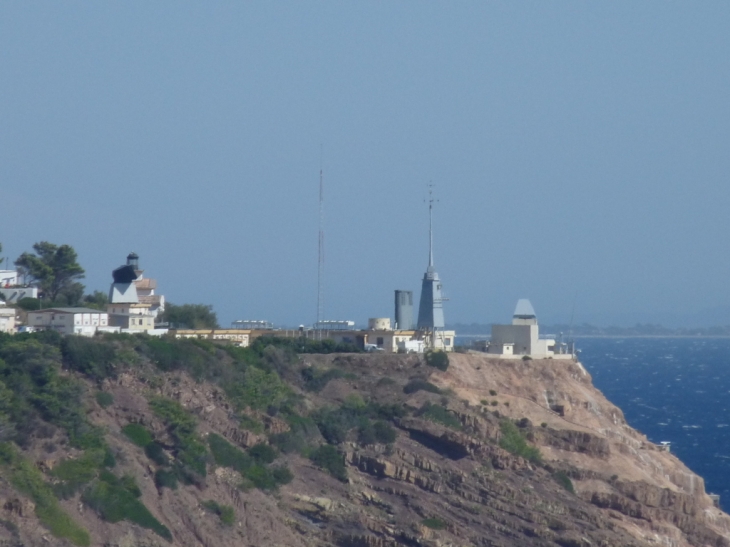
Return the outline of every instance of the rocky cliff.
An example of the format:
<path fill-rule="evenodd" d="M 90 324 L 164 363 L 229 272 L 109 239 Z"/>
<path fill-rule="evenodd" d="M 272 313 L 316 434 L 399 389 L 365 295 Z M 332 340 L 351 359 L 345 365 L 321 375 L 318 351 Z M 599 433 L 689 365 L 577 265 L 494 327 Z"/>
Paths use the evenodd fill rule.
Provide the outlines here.
<path fill-rule="evenodd" d="M 245 356 L 212 347 L 189 347 L 191 353 L 202 352 L 197 366 L 210 369 L 168 366 L 128 339 L 109 341 L 115 350 L 96 359 L 111 359 L 111 372 L 95 376 L 66 364 L 60 374 L 80 383 L 88 423 L 102 433 L 107 462 L 90 465 L 82 479 L 67 469 L 93 459 L 94 449 L 79 445 L 67 428 L 39 421 L 35 430 L 20 441 L 6 440 L 0 495 L 1 545 L 208 546 L 523 546 L 730 546 L 730 517 L 719 510 L 705 493 L 702 479 L 626 424 L 622 413 L 592 386 L 590 376 L 578 362 L 551 360 L 499 360 L 476 354 L 452 354 L 447 370 L 437 370 L 419 356 L 362 354 L 296 355 L 278 348 L 263 348 L 255 375 L 226 378 L 226 367 L 241 367 Z M 49 524 L 47 503 L 38 491 L 54 491 L 60 512 L 82 532 L 75 536 Z M 112 509 L 127 505 L 142 508 L 135 514 Z M 104 492 L 118 492 L 110 505 L 102 503 Z M 277 483 L 260 477 L 285 477 Z"/>

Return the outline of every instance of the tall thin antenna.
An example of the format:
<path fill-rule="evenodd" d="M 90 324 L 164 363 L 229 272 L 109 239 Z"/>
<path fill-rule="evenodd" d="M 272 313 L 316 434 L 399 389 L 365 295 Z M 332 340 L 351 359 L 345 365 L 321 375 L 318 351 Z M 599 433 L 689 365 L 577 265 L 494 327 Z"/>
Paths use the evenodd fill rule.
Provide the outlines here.
<path fill-rule="evenodd" d="M 318 252 L 318 285 L 317 308 L 317 324 L 324 320 L 324 288 L 323 284 L 324 266 L 324 215 L 323 202 L 324 198 L 323 189 L 323 170 L 322 166 L 323 146 L 320 144 L 320 162 L 319 195 L 319 229 Z"/>
<path fill-rule="evenodd" d="M 434 200 L 432 195 L 433 191 L 433 184 L 429 182 L 428 188 L 429 220 L 429 266 L 428 264 L 429 269 L 433 269 L 434 266 L 433 255 L 432 219 L 433 203 L 439 200 Z"/>

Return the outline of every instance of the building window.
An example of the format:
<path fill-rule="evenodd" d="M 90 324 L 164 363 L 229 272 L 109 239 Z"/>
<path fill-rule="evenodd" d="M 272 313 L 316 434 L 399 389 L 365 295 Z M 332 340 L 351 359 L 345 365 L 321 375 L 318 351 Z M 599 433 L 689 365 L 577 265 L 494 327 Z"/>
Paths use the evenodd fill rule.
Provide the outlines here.
<path fill-rule="evenodd" d="M 446 345 L 444 346 L 450 346 L 451 344 L 451 339 L 449 338 L 445 338 L 444 344 Z"/>
<path fill-rule="evenodd" d="M 384 341 L 383 337 L 378 337 L 376 341 L 378 347 L 382 347 L 384 343 Z"/>

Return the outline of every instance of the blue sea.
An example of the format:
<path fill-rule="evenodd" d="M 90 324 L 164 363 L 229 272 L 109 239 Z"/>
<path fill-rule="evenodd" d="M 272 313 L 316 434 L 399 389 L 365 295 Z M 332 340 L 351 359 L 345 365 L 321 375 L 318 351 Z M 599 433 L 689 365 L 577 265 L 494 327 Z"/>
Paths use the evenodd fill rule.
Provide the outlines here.
<path fill-rule="evenodd" d="M 724 510 L 730 509 L 730 338 L 579 338 L 577 342 L 581 361 L 592 376 L 594 385 L 613 403 L 622 409 L 629 424 L 646 435 L 652 442 L 671 441 L 671 450 L 691 469 L 705 479 L 707 491 L 721 495 L 721 505 Z"/>

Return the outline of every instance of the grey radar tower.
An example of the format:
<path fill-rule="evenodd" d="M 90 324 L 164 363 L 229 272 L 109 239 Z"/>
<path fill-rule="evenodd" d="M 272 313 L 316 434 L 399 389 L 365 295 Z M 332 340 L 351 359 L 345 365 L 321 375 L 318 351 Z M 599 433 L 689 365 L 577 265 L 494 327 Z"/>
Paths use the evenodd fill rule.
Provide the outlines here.
<path fill-rule="evenodd" d="M 438 331 L 445 327 L 443 308 L 442 286 L 438 274 L 435 270 L 433 256 L 433 233 L 432 216 L 434 200 L 432 194 L 432 185 L 429 185 L 429 195 L 428 199 L 429 209 L 429 260 L 428 267 L 423 277 L 418 317 L 417 328 L 424 333 L 428 347 L 434 348 Z"/>

